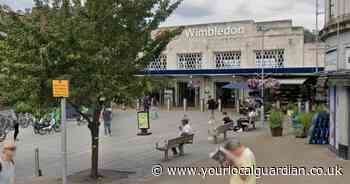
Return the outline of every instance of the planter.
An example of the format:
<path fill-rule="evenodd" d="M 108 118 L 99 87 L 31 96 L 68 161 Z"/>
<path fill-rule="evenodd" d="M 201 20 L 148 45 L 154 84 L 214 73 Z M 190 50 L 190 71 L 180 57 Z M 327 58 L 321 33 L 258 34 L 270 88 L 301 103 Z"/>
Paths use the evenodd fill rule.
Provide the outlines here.
<path fill-rule="evenodd" d="M 294 134 L 296 138 L 305 138 L 306 136 L 304 127 L 301 125 L 294 127 Z"/>
<path fill-rule="evenodd" d="M 271 128 L 271 133 L 273 137 L 279 137 L 283 135 L 283 128 L 281 127 L 277 127 L 279 128 Z"/>

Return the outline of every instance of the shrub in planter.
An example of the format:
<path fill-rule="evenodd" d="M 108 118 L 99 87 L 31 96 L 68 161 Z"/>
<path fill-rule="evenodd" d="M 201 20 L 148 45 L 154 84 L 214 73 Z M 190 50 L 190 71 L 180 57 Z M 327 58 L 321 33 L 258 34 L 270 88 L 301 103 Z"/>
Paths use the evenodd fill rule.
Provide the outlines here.
<path fill-rule="evenodd" d="M 282 136 L 283 132 L 283 122 L 284 118 L 283 117 L 283 113 L 281 112 L 282 111 L 272 110 L 270 114 L 270 121 L 269 119 L 270 125 L 271 133 L 273 137 Z"/>
<path fill-rule="evenodd" d="M 305 113 L 301 114 L 300 120 L 302 125 L 303 125 L 303 138 L 307 137 L 307 135 L 309 131 L 310 127 L 312 123 L 313 118 L 315 114 L 316 113 L 310 112 L 309 113 Z"/>
<path fill-rule="evenodd" d="M 292 120 L 294 132 L 295 137 L 298 138 L 304 138 L 305 136 L 304 131 L 304 127 L 301 121 L 302 114 L 300 113 L 296 114 L 292 119 Z"/>

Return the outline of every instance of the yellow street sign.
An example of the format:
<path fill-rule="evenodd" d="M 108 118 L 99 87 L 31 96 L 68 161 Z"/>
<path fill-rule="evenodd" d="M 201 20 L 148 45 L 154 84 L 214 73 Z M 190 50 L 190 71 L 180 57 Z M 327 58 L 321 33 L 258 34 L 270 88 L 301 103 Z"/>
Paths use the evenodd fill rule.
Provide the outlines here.
<path fill-rule="evenodd" d="M 69 81 L 67 80 L 54 80 L 52 81 L 53 89 L 53 97 L 61 98 L 61 97 L 65 98 L 69 97 Z"/>

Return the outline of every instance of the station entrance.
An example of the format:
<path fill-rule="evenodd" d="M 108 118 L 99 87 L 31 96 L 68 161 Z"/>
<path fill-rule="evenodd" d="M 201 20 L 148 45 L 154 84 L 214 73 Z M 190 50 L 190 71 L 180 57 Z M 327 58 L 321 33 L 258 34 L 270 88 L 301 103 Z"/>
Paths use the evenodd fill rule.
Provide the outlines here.
<path fill-rule="evenodd" d="M 196 85 L 192 85 L 194 84 L 190 82 L 178 82 L 178 104 L 179 106 L 183 106 L 184 99 L 188 100 L 187 101 L 187 106 L 190 107 L 198 107 L 200 99 L 200 87 Z"/>
<path fill-rule="evenodd" d="M 236 107 L 236 103 L 238 97 L 239 99 L 238 93 L 239 95 L 239 90 L 237 89 L 226 89 L 222 87 L 226 85 L 231 83 L 228 82 L 217 82 L 215 83 L 216 91 L 216 99 L 221 99 L 223 109 L 224 108 L 234 108 Z"/>

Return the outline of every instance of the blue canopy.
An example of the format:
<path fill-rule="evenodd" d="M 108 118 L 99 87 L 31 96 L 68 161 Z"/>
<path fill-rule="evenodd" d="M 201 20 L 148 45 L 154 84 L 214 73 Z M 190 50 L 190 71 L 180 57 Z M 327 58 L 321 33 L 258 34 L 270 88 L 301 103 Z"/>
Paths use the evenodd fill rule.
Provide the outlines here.
<path fill-rule="evenodd" d="M 224 86 L 221 88 L 230 89 L 249 89 L 248 84 L 245 82 L 241 82 L 237 83 L 231 83 Z"/>

